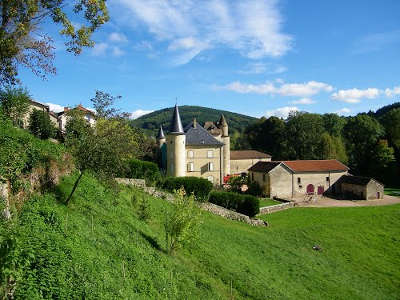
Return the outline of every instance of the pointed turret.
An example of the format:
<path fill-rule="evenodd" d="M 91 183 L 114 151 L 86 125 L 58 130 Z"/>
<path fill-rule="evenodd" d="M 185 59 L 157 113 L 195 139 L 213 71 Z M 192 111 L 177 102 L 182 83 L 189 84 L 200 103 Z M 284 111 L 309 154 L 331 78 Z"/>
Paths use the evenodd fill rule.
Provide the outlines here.
<path fill-rule="evenodd" d="M 184 133 L 179 112 L 178 106 L 176 104 L 175 106 L 173 116 L 170 128 L 170 133 L 178 133 L 182 134 Z"/>
<path fill-rule="evenodd" d="M 161 124 L 158 132 L 157 139 L 157 140 L 164 139 L 165 139 L 165 135 L 164 134 L 162 125 Z"/>
<path fill-rule="evenodd" d="M 220 119 L 218 123 L 219 126 L 223 126 L 226 125 L 227 127 L 227 123 L 225 118 L 223 114 L 222 113 Z"/>
<path fill-rule="evenodd" d="M 220 120 L 218 122 L 218 129 L 219 127 L 222 131 L 222 137 L 227 137 L 228 135 L 228 125 L 226 120 L 223 114 L 221 114 Z"/>

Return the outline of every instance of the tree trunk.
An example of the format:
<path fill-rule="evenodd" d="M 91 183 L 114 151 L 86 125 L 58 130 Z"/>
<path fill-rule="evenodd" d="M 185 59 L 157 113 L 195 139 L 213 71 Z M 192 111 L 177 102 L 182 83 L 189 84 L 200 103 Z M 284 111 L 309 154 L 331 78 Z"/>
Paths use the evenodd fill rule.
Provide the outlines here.
<path fill-rule="evenodd" d="M 81 171 L 79 176 L 75 182 L 75 183 L 71 192 L 69 196 L 66 201 L 66 204 L 67 206 L 72 197 L 76 189 L 83 174 L 83 171 Z"/>

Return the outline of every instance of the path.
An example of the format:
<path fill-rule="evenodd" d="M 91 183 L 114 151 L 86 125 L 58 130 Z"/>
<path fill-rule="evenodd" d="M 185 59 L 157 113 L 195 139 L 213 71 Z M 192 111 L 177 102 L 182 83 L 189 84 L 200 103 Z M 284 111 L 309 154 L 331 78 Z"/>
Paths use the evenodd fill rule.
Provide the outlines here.
<path fill-rule="evenodd" d="M 400 198 L 388 195 L 384 195 L 384 199 L 364 200 L 338 200 L 326 197 L 319 198 L 315 202 L 307 203 L 302 203 L 300 202 L 296 203 L 296 206 L 305 207 L 349 207 L 370 206 L 374 206 L 391 205 L 400 203 Z"/>

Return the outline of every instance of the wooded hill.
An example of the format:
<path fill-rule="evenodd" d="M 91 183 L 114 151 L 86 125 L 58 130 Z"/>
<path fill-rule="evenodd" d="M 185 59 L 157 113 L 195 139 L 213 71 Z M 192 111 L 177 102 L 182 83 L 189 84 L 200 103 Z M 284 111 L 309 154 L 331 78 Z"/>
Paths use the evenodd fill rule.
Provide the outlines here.
<path fill-rule="evenodd" d="M 257 118 L 227 111 L 198 106 L 190 106 L 187 105 L 179 107 L 181 119 L 184 126 L 190 123 L 195 117 L 199 123 L 203 125 L 207 121 L 212 121 L 217 122 L 223 113 L 229 125 L 229 131 L 237 131 L 241 132 L 251 124 L 257 121 Z M 170 107 L 152 112 L 132 121 L 131 125 L 144 129 L 150 134 L 152 133 L 156 134 L 160 125 L 162 125 L 167 132 L 172 118 L 173 107 Z"/>

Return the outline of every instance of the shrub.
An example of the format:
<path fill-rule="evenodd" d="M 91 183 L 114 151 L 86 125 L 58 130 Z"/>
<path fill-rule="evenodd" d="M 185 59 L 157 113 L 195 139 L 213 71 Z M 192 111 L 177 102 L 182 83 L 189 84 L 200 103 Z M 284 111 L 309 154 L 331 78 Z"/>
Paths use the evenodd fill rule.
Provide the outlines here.
<path fill-rule="evenodd" d="M 56 128 L 53 125 L 50 120 L 50 118 L 47 112 L 36 110 L 34 110 L 31 114 L 30 116 L 29 129 L 32 134 L 41 139 L 47 139 L 55 136 L 56 132 Z"/>
<path fill-rule="evenodd" d="M 193 194 L 187 197 L 184 188 L 180 188 L 179 190 L 175 191 L 176 195 L 172 209 L 172 211 L 167 212 L 164 224 L 166 239 L 167 252 L 171 254 L 184 245 L 194 241 L 197 237 L 200 224 L 199 215 L 200 217 L 200 211 L 196 204 L 195 205 Z"/>
<path fill-rule="evenodd" d="M 249 216 L 252 217 L 259 213 L 259 199 L 251 195 L 243 195 L 236 193 L 230 192 L 216 191 L 212 191 L 209 195 L 209 202 L 213 203 L 217 205 L 222 206 L 228 209 L 231 209 Z"/>
<path fill-rule="evenodd" d="M 257 183 L 259 182 L 253 181 L 249 181 L 248 186 L 248 191 L 247 189 L 246 194 L 252 195 L 255 196 L 261 196 L 263 192 L 261 186 Z"/>
<path fill-rule="evenodd" d="M 202 178 L 194 177 L 170 177 L 166 178 L 163 184 L 163 188 L 171 192 L 179 190 L 182 186 L 189 195 L 193 193 L 196 198 L 196 200 L 201 201 L 206 201 L 209 193 L 212 189 L 212 183 L 206 179 Z"/>
<path fill-rule="evenodd" d="M 151 217 L 151 211 L 150 204 L 148 198 L 148 197 L 143 195 L 139 200 L 137 213 L 140 220 L 144 221 L 148 221 Z"/>
<path fill-rule="evenodd" d="M 150 162 L 134 159 L 130 161 L 129 160 L 129 164 L 127 173 L 127 177 L 132 178 L 140 179 L 144 179 L 146 180 L 146 184 L 151 184 L 149 185 L 157 184 L 160 180 L 161 182 L 161 174 L 157 165 L 157 164 Z"/>

